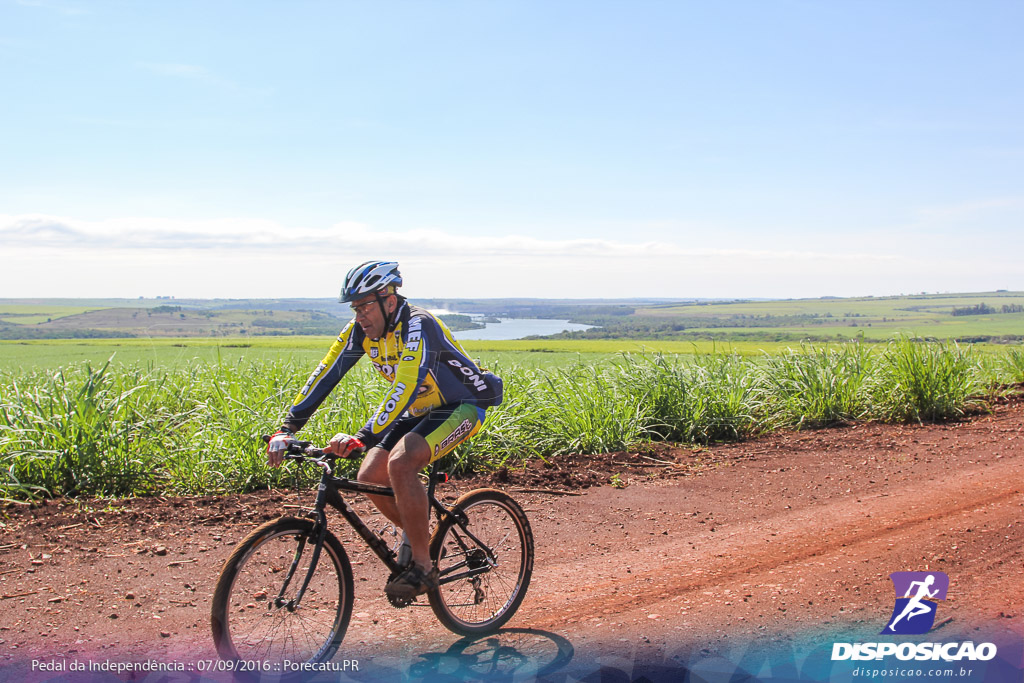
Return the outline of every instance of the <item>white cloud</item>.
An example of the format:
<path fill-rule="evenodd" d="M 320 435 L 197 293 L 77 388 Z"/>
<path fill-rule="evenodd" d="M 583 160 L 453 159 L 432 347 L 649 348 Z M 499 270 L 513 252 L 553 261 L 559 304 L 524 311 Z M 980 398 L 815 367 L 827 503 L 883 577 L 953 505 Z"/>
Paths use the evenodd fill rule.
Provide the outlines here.
<path fill-rule="evenodd" d="M 149 218 L 130 218 L 93 222 L 42 215 L 0 215 L 0 241 L 15 240 L 23 247 L 49 248 L 144 249 L 192 250 L 197 249 L 272 250 L 286 249 L 293 253 L 318 253 L 381 248 L 390 252 L 415 256 L 438 255 L 453 259 L 476 258 L 489 256 L 568 259 L 593 258 L 649 258 L 731 256 L 766 259 L 892 260 L 888 255 L 819 253 L 809 250 L 769 250 L 690 248 L 676 243 L 652 241 L 637 243 L 591 238 L 565 239 L 542 239 L 517 235 L 495 236 L 468 236 L 424 229 L 396 232 L 377 230 L 360 223 L 342 222 L 325 229 L 289 228 L 270 221 L 251 219 L 230 219 L 203 221 L 179 221 Z"/>
<path fill-rule="evenodd" d="M 360 223 L 339 223 L 325 229 L 293 228 L 270 221 L 247 219 L 190 221 L 144 218 L 90 221 L 43 215 L 0 215 L 0 245 L 8 256 L 0 273 L 0 297 L 174 295 L 180 297 L 332 296 L 350 266 L 376 258 L 399 260 L 411 296 L 478 297 L 507 296 L 558 297 L 787 297 L 1015 288 L 1020 271 L 1013 259 L 972 261 L 952 253 L 906 249 L 894 242 L 877 251 L 855 251 L 803 249 L 690 248 L 684 240 L 634 243 L 609 239 L 547 239 L 519 236 L 458 235 L 440 230 L 381 231 Z"/>
<path fill-rule="evenodd" d="M 109 249 L 150 249 L 265 248 L 277 248 L 290 232 L 269 221 L 244 220 L 178 221 L 153 218 L 124 218 L 98 222 L 71 219 L 45 215 L 0 216 L 0 241 L 17 238 L 24 247 L 52 248 L 56 247 Z"/>

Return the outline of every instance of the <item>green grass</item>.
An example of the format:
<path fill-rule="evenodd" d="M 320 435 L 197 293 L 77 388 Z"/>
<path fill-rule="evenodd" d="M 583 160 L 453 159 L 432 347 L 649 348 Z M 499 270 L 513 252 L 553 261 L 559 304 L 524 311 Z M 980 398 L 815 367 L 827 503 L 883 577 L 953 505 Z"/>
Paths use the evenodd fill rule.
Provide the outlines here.
<path fill-rule="evenodd" d="M 226 339 L 191 338 L 128 339 L 0 341 L 0 369 L 23 369 L 56 367 L 69 363 L 85 361 L 97 364 L 112 360 L 114 365 L 150 364 L 156 367 L 174 367 L 198 363 L 251 361 L 293 360 L 314 364 L 322 358 L 333 341 L 332 337 L 295 337 L 230 338 Z"/>
<path fill-rule="evenodd" d="M 850 343 L 839 345 L 802 346 L 799 350 L 789 349 L 783 353 L 767 358 L 757 387 L 758 412 L 766 416 L 766 426 L 794 428 L 825 426 L 862 417 L 872 412 L 870 403 L 865 395 L 865 384 L 877 366 L 877 359 L 866 344 Z"/>
<path fill-rule="evenodd" d="M 529 340 L 466 341 L 462 344 L 469 350 L 475 352 L 499 352 L 503 351 L 545 353 L 591 353 L 604 354 L 627 353 L 652 353 L 698 355 L 726 353 L 747 356 L 757 356 L 767 352 L 774 352 L 786 348 L 786 344 L 781 342 L 765 342 L 759 341 L 739 342 L 689 341 L 667 340 L 576 339 L 540 339 Z"/>
<path fill-rule="evenodd" d="M 751 401 L 758 363 L 750 358 L 732 354 L 703 355 L 690 358 L 643 354 L 624 356 L 616 368 L 617 383 L 629 390 L 644 412 L 643 432 L 647 438 L 703 444 L 715 441 L 736 439 L 752 432 L 755 424 Z"/>
<path fill-rule="evenodd" d="M 458 471 L 518 466 L 528 458 L 555 458 L 570 452 L 614 451 L 647 441 L 668 440 L 697 444 L 738 439 L 774 429 L 803 429 L 862 419 L 914 422 L 957 418 L 983 404 L 996 387 L 1024 380 L 1024 346 L 1008 347 L 1001 353 L 982 353 L 973 347 L 903 338 L 881 345 L 860 344 L 806 345 L 758 355 L 724 351 L 706 354 L 525 352 L 493 351 L 487 362 L 505 379 L 505 402 L 489 410 L 483 431 L 471 442 L 457 449 L 446 465 Z M 0 371 L 0 498 L 19 499 L 43 496 L 111 496 L 242 491 L 278 485 L 292 477 L 287 471 L 267 469 L 260 435 L 278 427 L 287 406 L 327 346 L 302 350 L 275 338 L 272 344 L 234 349 L 238 356 L 215 344 L 182 346 L 117 344 L 118 351 L 134 349 L 144 355 L 132 362 L 66 360 L 52 363 L 8 365 Z M 337 431 L 355 432 L 369 417 L 386 388 L 364 363 L 346 378 L 302 432 L 304 437 L 323 444 Z M 26 347 L 77 349 L 73 344 L 47 344 Z M 84 344 L 105 354 L 114 344 Z M 342 471 L 352 473 L 356 463 L 342 463 Z"/>
<path fill-rule="evenodd" d="M 984 404 L 981 394 L 985 391 L 983 361 L 967 347 L 962 347 L 950 342 L 922 344 L 908 338 L 892 340 L 880 359 L 879 371 L 871 378 L 875 416 L 892 421 L 932 421 L 961 417 L 967 409 Z"/>
<path fill-rule="evenodd" d="M 993 382 L 1000 381 L 1012 384 L 1024 384 L 1024 346 L 1010 347 L 999 359 Z"/>
<path fill-rule="evenodd" d="M 322 358 L 335 338 L 327 336 L 274 336 L 267 337 L 195 338 L 24 340 L 0 342 L 0 369 L 23 369 L 54 367 L 73 362 L 86 361 L 99 364 L 111 359 L 115 365 L 150 364 L 167 367 L 202 362 L 245 360 L 293 360 L 314 363 Z M 675 341 L 592 340 L 470 340 L 461 343 L 469 353 L 489 364 L 499 363 L 539 367 L 564 364 L 582 358 L 592 362 L 606 360 L 620 353 L 705 354 L 729 353 L 745 356 L 760 356 L 767 352 L 777 352 L 787 348 L 787 344 L 775 342 L 749 342 L 727 343 Z"/>
<path fill-rule="evenodd" d="M 114 374 L 106 364 L 98 370 L 87 364 L 50 373 L 25 376 L 5 382 L 0 414 L 1 444 L 9 491 L 30 495 L 123 495 L 156 491 L 163 470 L 160 466 L 165 459 L 162 447 L 182 418 L 179 413 L 168 413 L 156 397 L 167 376 L 157 377 L 136 369 Z"/>
<path fill-rule="evenodd" d="M 899 334 L 915 337 L 942 339 L 980 338 L 1019 335 L 1024 334 L 1024 314 L 1003 314 L 990 316 L 969 316 L 913 322 L 893 321 L 886 322 L 861 319 L 853 319 L 825 321 L 820 325 L 790 325 L 768 328 L 755 328 L 758 334 L 771 333 L 784 333 L 803 338 L 834 338 L 838 341 L 845 341 L 857 338 L 863 338 L 869 341 L 884 342 Z M 750 335 L 753 330 L 748 327 L 695 327 L 687 329 L 687 333 L 715 336 Z M 762 347 L 772 342 L 761 342 Z M 732 342 L 738 345 L 745 342 Z"/>

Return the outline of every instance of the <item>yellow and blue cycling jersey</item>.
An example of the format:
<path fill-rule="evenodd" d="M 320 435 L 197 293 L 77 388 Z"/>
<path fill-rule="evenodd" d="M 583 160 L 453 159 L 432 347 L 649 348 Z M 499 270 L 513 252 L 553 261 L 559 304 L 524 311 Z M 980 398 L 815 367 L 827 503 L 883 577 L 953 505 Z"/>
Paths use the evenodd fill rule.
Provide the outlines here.
<path fill-rule="evenodd" d="M 442 406 L 468 404 L 482 409 L 500 404 L 502 397 L 502 380 L 494 374 L 482 369 L 472 360 L 443 323 L 429 312 L 401 299 L 393 328 L 378 340 L 369 339 L 355 320 L 350 321 L 297 395 L 285 422 L 297 430 L 305 424 L 335 386 L 363 355 L 368 356 L 379 374 L 391 384 L 381 404 L 367 423 L 355 434 L 368 448 L 379 444 L 401 416 L 421 417 Z"/>

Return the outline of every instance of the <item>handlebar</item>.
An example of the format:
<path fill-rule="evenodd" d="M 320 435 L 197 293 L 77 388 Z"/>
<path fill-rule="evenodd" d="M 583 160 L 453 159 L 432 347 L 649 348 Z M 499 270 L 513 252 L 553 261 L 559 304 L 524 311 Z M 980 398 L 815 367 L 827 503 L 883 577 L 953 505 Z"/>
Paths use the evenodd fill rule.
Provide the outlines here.
<path fill-rule="evenodd" d="M 322 448 L 314 446 L 312 441 L 297 441 L 290 445 L 287 452 L 284 457 L 291 460 L 301 461 L 306 459 L 323 460 L 335 460 L 339 457 L 334 454 L 325 452 Z M 261 437 L 264 443 L 268 443 L 273 437 L 265 434 Z M 355 449 L 352 454 L 361 453 L 365 449 Z"/>
<path fill-rule="evenodd" d="M 297 441 L 289 446 L 288 450 L 284 459 L 301 460 L 308 458 L 319 459 L 336 459 L 335 454 L 326 453 L 320 448 L 314 446 L 311 441 Z M 264 434 L 261 438 L 268 445 L 273 436 Z"/>

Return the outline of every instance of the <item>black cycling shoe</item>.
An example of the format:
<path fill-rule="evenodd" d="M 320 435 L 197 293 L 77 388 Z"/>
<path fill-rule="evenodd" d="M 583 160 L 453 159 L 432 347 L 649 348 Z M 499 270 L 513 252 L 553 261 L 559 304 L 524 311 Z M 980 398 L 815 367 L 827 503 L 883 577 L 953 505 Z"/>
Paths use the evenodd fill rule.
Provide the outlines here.
<path fill-rule="evenodd" d="M 390 598 L 410 599 L 433 590 L 437 589 L 439 572 L 435 567 L 426 572 L 419 565 L 412 565 L 387 584 L 385 591 Z"/>

